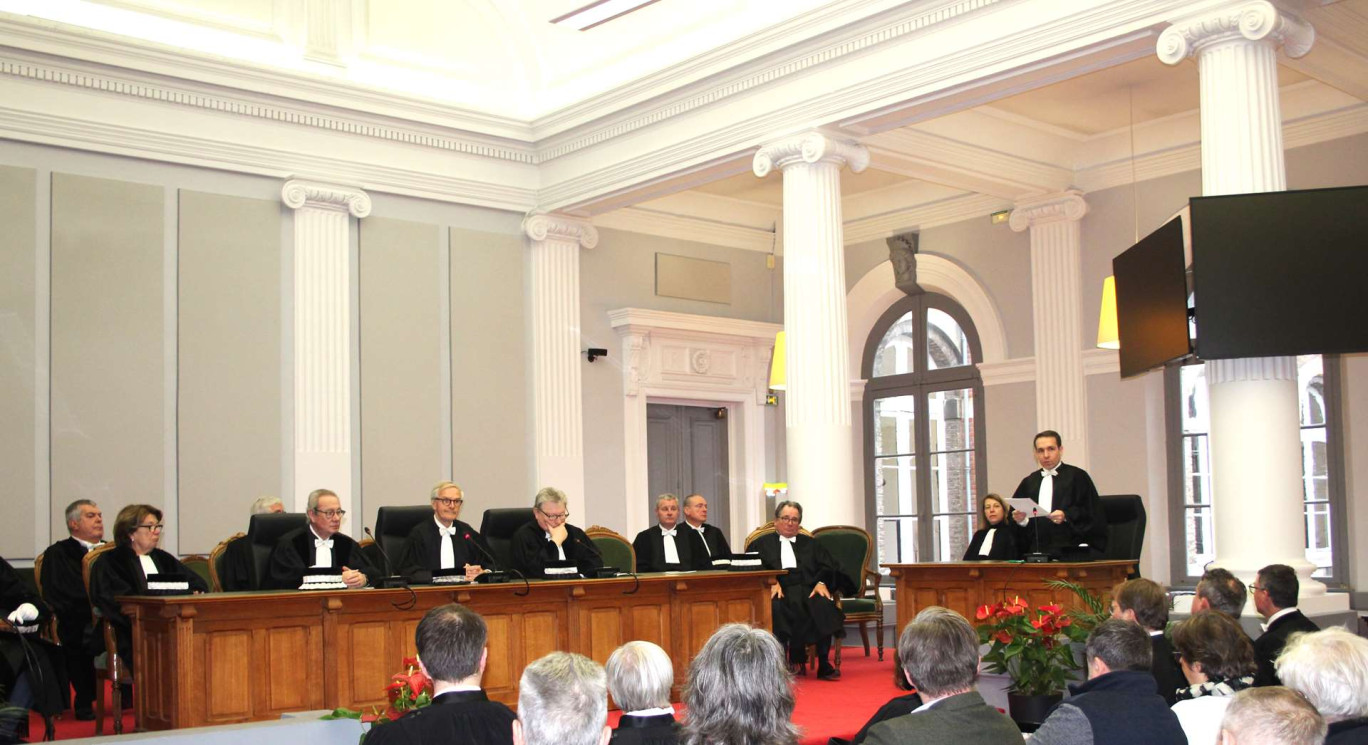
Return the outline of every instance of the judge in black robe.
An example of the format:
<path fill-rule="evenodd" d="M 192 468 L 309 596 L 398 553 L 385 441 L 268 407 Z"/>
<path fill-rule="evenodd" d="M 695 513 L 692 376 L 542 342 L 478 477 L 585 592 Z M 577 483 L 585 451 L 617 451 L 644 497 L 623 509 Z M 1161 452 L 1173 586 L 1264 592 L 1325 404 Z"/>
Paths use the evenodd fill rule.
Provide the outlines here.
<path fill-rule="evenodd" d="M 223 557 L 222 570 L 219 574 L 219 583 L 224 592 L 257 590 L 253 577 L 253 553 L 251 543 L 245 535 L 230 541 L 225 548 Z"/>
<path fill-rule="evenodd" d="M 706 498 L 698 494 L 692 494 L 684 499 L 683 506 L 684 519 L 680 526 L 688 531 L 697 541 L 693 544 L 694 568 L 699 570 L 714 569 L 713 561 L 720 559 L 730 560 L 732 551 L 722 530 L 706 522 L 708 514 L 708 506 Z"/>
<path fill-rule="evenodd" d="M 25 582 L 5 559 L 0 558 L 0 619 L 7 618 L 25 604 L 31 605 L 36 618 L 15 618 L 16 627 L 7 626 L 0 634 L 0 691 L 15 705 L 29 707 L 48 718 L 61 713 L 68 705 L 68 685 L 59 647 L 40 637 L 35 627 L 41 628 L 50 621 L 53 612 Z M 11 737 L 15 735 L 15 724 L 27 725 L 26 715 L 21 722 L 10 721 L 0 725 L 0 731 Z"/>
<path fill-rule="evenodd" d="M 578 572 L 585 577 L 592 577 L 604 564 L 599 550 L 581 529 L 566 522 L 569 516 L 568 501 L 563 492 L 547 486 L 538 492 L 533 511 L 535 520 L 518 528 L 511 537 L 512 564 L 514 568 L 529 578 L 548 578 L 546 567 L 561 561 L 574 562 Z M 549 578 L 565 576 L 553 574 Z"/>
<path fill-rule="evenodd" d="M 827 659 L 833 635 L 843 629 L 844 615 L 833 601 L 834 593 L 854 591 L 850 581 L 841 571 L 835 558 L 812 537 L 801 534 L 801 506 L 792 501 L 782 501 L 776 509 L 775 532 L 757 538 L 748 549 L 759 553 L 765 569 L 787 569 L 789 573 L 779 576 L 776 590 L 772 591 L 772 613 L 775 636 L 788 647 L 790 664 L 801 665 L 806 661 L 806 644 L 817 644 L 818 678 L 828 679 L 838 677 L 839 673 Z M 791 541 L 796 566 L 785 567 L 782 543 Z"/>
<path fill-rule="evenodd" d="M 489 547 L 476 530 L 458 519 L 464 503 L 462 489 L 452 482 L 444 481 L 433 487 L 430 500 L 434 511 L 432 520 L 422 521 L 411 530 L 399 552 L 397 571 L 412 582 L 430 582 L 435 571 L 457 569 L 464 570 L 467 576 L 472 578 L 480 573 L 492 557 Z M 451 561 L 449 566 L 443 566 L 442 555 L 445 542 L 451 545 Z"/>
<path fill-rule="evenodd" d="M 317 568 L 324 573 L 341 572 L 343 582 L 351 589 L 363 587 L 376 581 L 382 575 L 353 539 L 339 532 L 345 513 L 336 494 L 326 489 L 318 489 L 309 494 L 306 515 L 309 522 L 308 526 L 284 534 L 273 549 L 268 559 L 266 576 L 261 589 L 298 589 L 311 569 Z M 326 547 L 329 559 L 322 559 L 319 552 Z"/>
<path fill-rule="evenodd" d="M 689 535 L 692 531 L 681 525 L 678 500 L 673 494 L 664 494 L 656 500 L 656 512 L 659 523 L 640 532 L 633 541 L 637 572 L 655 572 L 693 570 L 696 565 L 694 551 L 700 547 L 700 538 Z M 667 538 L 676 551 L 673 557 L 668 556 L 666 545 Z"/>
<path fill-rule="evenodd" d="M 84 645 L 85 635 L 93 623 L 90 601 L 82 574 L 84 557 L 89 550 L 104 541 L 103 515 L 98 505 L 88 500 L 78 500 L 67 507 L 68 525 L 70 536 L 54 543 L 44 552 L 41 576 L 42 594 L 57 616 L 57 633 L 61 646 L 66 672 L 74 691 L 72 703 L 76 720 L 90 720 L 94 718 L 93 708 L 96 685 L 94 658 Z"/>
<path fill-rule="evenodd" d="M 1021 558 L 1016 546 L 1016 531 L 1008 518 L 1009 511 L 1004 500 L 998 494 L 990 493 L 982 499 L 980 513 L 982 518 L 979 529 L 974 533 L 963 557 L 963 561 L 989 560 L 994 561 L 1008 561 Z"/>
<path fill-rule="evenodd" d="M 1062 442 L 1058 433 L 1048 430 L 1037 435 L 1033 441 L 1034 455 L 1040 468 L 1022 479 L 1012 498 L 1026 498 L 1037 502 L 1045 513 L 1034 518 L 1014 509 L 1012 519 L 1017 526 L 1017 544 L 1026 553 L 1041 553 L 1069 560 L 1098 559 L 1106 549 L 1108 536 L 1106 519 L 1097 490 L 1087 472 L 1082 469 L 1062 463 L 1063 451 Z M 1047 477 L 1051 479 L 1052 489 L 1049 504 L 1041 503 L 1042 484 Z"/>

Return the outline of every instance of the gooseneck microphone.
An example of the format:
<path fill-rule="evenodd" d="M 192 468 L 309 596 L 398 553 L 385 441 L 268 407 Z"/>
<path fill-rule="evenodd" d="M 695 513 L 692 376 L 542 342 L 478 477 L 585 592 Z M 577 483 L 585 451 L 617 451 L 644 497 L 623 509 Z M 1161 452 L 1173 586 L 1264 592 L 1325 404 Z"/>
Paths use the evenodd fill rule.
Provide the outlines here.
<path fill-rule="evenodd" d="M 403 576 L 392 574 L 388 574 L 377 580 L 374 586 L 380 589 L 409 587 L 408 580 Z M 387 572 L 393 571 L 394 563 L 385 550 L 382 543 L 374 535 L 369 527 L 363 527 L 364 534 L 372 540 L 385 561 Z"/>
<path fill-rule="evenodd" d="M 473 540 L 471 532 L 466 531 L 463 536 L 467 544 L 472 546 L 485 558 L 489 560 L 488 570 L 476 577 L 474 582 L 484 584 L 504 583 L 509 581 L 508 572 L 497 569 L 498 562 L 495 557 L 476 541 Z"/>

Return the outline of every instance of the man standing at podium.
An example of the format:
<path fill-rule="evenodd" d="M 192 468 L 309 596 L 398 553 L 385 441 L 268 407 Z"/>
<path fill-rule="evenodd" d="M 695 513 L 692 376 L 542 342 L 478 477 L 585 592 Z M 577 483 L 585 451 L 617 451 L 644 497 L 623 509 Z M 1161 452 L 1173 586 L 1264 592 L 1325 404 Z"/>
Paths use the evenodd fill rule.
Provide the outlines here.
<path fill-rule="evenodd" d="M 1034 517 L 1014 508 L 1012 518 L 1019 527 L 1018 545 L 1028 547 L 1028 553 L 1039 553 L 1066 560 L 1087 560 L 1100 558 L 1105 550 L 1108 536 L 1106 523 L 1098 493 L 1088 473 L 1082 469 L 1062 463 L 1062 438 L 1054 430 L 1046 430 L 1036 435 L 1033 441 L 1034 456 L 1040 468 L 1023 478 L 1013 495 L 1014 499 L 1031 499 L 1040 506 L 1040 514 Z"/>

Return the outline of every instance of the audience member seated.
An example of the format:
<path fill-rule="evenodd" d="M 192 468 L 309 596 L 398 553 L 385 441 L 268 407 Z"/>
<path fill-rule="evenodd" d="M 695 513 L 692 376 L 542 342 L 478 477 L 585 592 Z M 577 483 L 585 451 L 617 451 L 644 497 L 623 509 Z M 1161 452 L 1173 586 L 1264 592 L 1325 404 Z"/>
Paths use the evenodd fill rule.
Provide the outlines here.
<path fill-rule="evenodd" d="M 433 510 L 433 520 L 423 522 L 413 528 L 401 548 L 397 566 L 400 574 L 414 582 L 430 581 L 435 571 L 462 569 L 468 579 L 473 579 L 484 571 L 485 556 L 491 555 L 489 548 L 474 528 L 458 519 L 464 504 L 462 488 L 449 481 L 441 481 L 431 489 L 430 499 Z"/>
<path fill-rule="evenodd" d="M 6 560 L 0 557 L 0 617 L 5 619 L 15 633 L 0 634 L 0 699 L 8 701 L 9 705 L 25 710 L 30 708 L 49 718 L 62 712 L 68 706 L 68 685 L 61 661 L 60 650 L 37 634 L 41 626 L 51 620 L 52 610 L 29 588 Z M 27 710 L 20 716 L 0 716 L 0 743 L 18 742 L 28 725 Z"/>
<path fill-rule="evenodd" d="M 604 668 L 582 655 L 557 651 L 526 666 L 519 683 L 518 717 L 512 724 L 513 742 L 517 745 L 607 745 L 613 732 L 607 725 L 607 700 Z"/>
<path fill-rule="evenodd" d="M 794 745 L 800 732 L 791 722 L 795 701 L 792 675 L 785 661 L 784 647 L 767 631 L 742 624 L 725 624 L 716 631 L 690 663 L 688 681 L 682 696 L 686 711 L 683 742 L 687 745 L 713 745 L 743 743 L 747 745 Z"/>
<path fill-rule="evenodd" d="M 952 743 L 956 745 L 1006 745 L 1023 743 L 1021 731 L 1008 717 L 987 704 L 975 688 L 980 660 L 978 635 L 968 621 L 953 611 L 935 606 L 922 609 L 903 631 L 898 643 L 898 657 L 907 678 L 920 694 L 924 703 L 911 713 L 871 726 L 865 741 L 889 745 L 896 743 Z"/>
<path fill-rule="evenodd" d="M 828 660 L 833 634 L 843 629 L 844 616 L 834 602 L 833 591 L 852 591 L 848 579 L 828 550 L 813 538 L 801 534 L 802 507 L 797 502 L 786 500 L 778 504 L 775 511 L 775 532 L 756 538 L 749 548 L 760 554 L 764 569 L 787 570 L 771 588 L 774 635 L 787 646 L 789 663 L 799 670 L 806 663 L 806 645 L 816 644 L 818 679 L 833 680 L 841 674 Z"/>
<path fill-rule="evenodd" d="M 691 529 L 700 542 L 695 545 L 695 568 L 701 570 L 713 568 L 713 560 L 730 560 L 731 549 L 723 531 L 706 522 L 708 514 L 708 504 L 706 498 L 696 493 L 686 497 L 683 502 L 684 525 Z"/>
<path fill-rule="evenodd" d="M 514 532 L 512 539 L 513 568 L 530 578 L 569 578 L 574 574 L 557 574 L 554 565 L 561 562 L 573 562 L 576 570 L 581 576 L 592 577 L 603 565 L 602 556 L 583 530 L 567 522 L 570 515 L 568 500 L 563 492 L 552 487 L 544 487 L 536 494 L 533 507 L 534 522 L 527 523 Z"/>
<path fill-rule="evenodd" d="M 636 557 L 636 572 L 654 572 L 692 570 L 698 564 L 693 552 L 700 547 L 699 539 L 688 535 L 679 523 L 679 499 L 673 494 L 666 493 L 659 496 L 656 501 L 656 512 L 658 524 L 640 532 L 632 542 Z"/>
<path fill-rule="evenodd" d="M 680 728 L 670 702 L 670 694 L 674 679 L 672 662 L 667 653 L 657 645 L 644 641 L 631 641 L 614 651 L 606 665 L 607 685 L 613 699 L 623 713 L 617 728 L 612 734 L 611 741 L 620 745 L 674 745 L 679 742 Z"/>
<path fill-rule="evenodd" d="M 479 743 L 483 745 L 511 745 L 514 713 L 502 703 L 489 700 L 481 684 L 488 656 L 486 623 L 480 615 L 461 605 L 452 603 L 434 608 L 426 613 L 417 626 L 415 640 L 420 669 L 433 681 L 433 697 L 431 705 L 411 712 L 393 722 L 373 728 L 363 741 L 368 745 L 420 745 L 424 743 Z"/>
<path fill-rule="evenodd" d="M 1299 581 L 1295 572 L 1289 565 L 1274 564 L 1265 567 L 1258 572 L 1255 583 L 1250 586 L 1256 611 L 1265 619 L 1264 633 L 1253 642 L 1257 665 L 1256 686 L 1281 685 L 1275 670 L 1274 662 L 1291 636 L 1296 633 L 1318 631 L 1319 627 L 1296 608 L 1299 592 Z"/>
<path fill-rule="evenodd" d="M 922 699 L 908 680 L 895 647 L 893 659 L 894 664 L 893 669 L 894 686 L 899 689 L 913 692 L 892 698 L 876 711 L 851 740 L 837 737 L 828 738 L 828 745 L 859 745 L 864 742 L 870 729 L 875 725 L 888 720 L 911 713 L 922 705 Z"/>
<path fill-rule="evenodd" d="M 317 489 L 309 494 L 306 507 L 309 524 L 304 528 L 293 530 L 281 537 L 272 551 L 267 563 L 267 575 L 262 589 L 294 590 L 299 588 L 310 570 L 317 569 L 327 572 L 341 572 L 341 580 L 350 589 L 364 587 L 379 577 L 380 573 L 352 538 L 339 532 L 346 511 L 341 508 L 340 500 L 334 492 L 326 489 Z"/>
<path fill-rule="evenodd" d="M 1235 619 L 1219 611 L 1206 610 L 1174 625 L 1172 635 L 1182 672 L 1190 685 L 1179 692 L 1178 700 L 1172 708 L 1181 723 L 1190 743 L 1211 743 L 1217 740 L 1225 710 L 1234 694 L 1253 685 L 1256 669 L 1252 644 Z"/>
<path fill-rule="evenodd" d="M 253 558 L 251 545 L 244 536 L 228 544 L 224 551 L 223 571 L 219 578 L 221 588 L 225 591 L 242 591 L 254 589 L 252 562 Z M 248 515 L 283 513 L 285 509 L 280 497 L 266 495 L 258 498 L 252 503 Z"/>
<path fill-rule="evenodd" d="M 1332 627 L 1321 631 L 1298 635 L 1290 640 L 1276 661 L 1276 671 L 1285 686 L 1301 694 L 1317 709 L 1328 725 L 1326 745 L 1360 745 L 1368 743 L 1368 639 L 1356 635 L 1341 627 Z"/>
<path fill-rule="evenodd" d="M 1138 624 L 1114 618 L 1100 623 L 1088 637 L 1085 653 L 1088 681 L 1070 685 L 1071 696 L 1056 706 L 1030 739 L 1032 745 L 1184 745 L 1188 742 L 1176 716 L 1157 693 L 1157 686 L 1151 673 L 1152 645 L 1148 634 Z"/>
<path fill-rule="evenodd" d="M 1239 619 L 1247 599 L 1246 585 L 1226 569 L 1218 568 L 1211 568 L 1206 570 L 1197 585 L 1190 612 L 1195 614 L 1208 609 L 1220 610 L 1235 619 Z"/>
<path fill-rule="evenodd" d="M 1101 558 L 1105 551 L 1108 539 L 1106 517 L 1095 485 L 1085 470 L 1062 462 L 1064 451 L 1060 434 L 1052 429 L 1037 433 L 1033 440 L 1033 453 L 1039 468 L 1023 478 L 1012 497 L 1031 499 L 1041 508 L 1042 514 L 1033 517 L 1014 509 L 1011 518 L 1017 526 L 1017 545 L 1023 553 L 1036 552 L 1067 560 L 1083 560 Z"/>
<path fill-rule="evenodd" d="M 162 512 L 153 506 L 142 504 L 125 506 L 118 514 L 112 530 L 116 547 L 101 555 L 93 566 L 90 579 L 90 599 L 115 631 L 118 652 L 128 667 L 132 668 L 131 621 L 123 612 L 116 598 L 125 595 L 143 595 L 148 593 L 148 575 L 161 574 L 170 581 L 185 582 L 192 592 L 208 592 L 207 583 L 197 574 L 185 566 L 173 555 L 157 547 L 162 533 Z"/>
<path fill-rule="evenodd" d="M 1325 721 L 1311 703 L 1293 690 L 1280 686 L 1249 688 L 1233 696 L 1222 721 L 1219 745 L 1322 745 L 1326 738 L 1327 728 Z"/>
<path fill-rule="evenodd" d="M 1119 585 L 1112 591 L 1111 616 L 1137 623 L 1150 634 L 1153 650 L 1152 672 L 1158 685 L 1158 691 L 1170 707 L 1176 702 L 1178 689 L 1187 688 L 1189 684 L 1173 655 L 1173 648 L 1164 634 L 1168 621 L 1170 602 L 1164 587 L 1148 579 L 1133 579 Z"/>
<path fill-rule="evenodd" d="M 52 608 L 57 618 L 57 635 L 62 648 L 66 672 L 74 691 L 72 706 L 75 719 L 88 722 L 95 717 L 93 708 L 96 685 L 94 658 L 86 647 L 86 635 L 93 622 L 90 602 L 83 578 L 83 558 L 89 550 L 103 543 L 104 532 L 102 511 L 94 501 L 82 499 L 67 505 L 65 516 L 69 536 L 52 544 L 44 553 L 41 579 L 43 596 Z"/>
<path fill-rule="evenodd" d="M 963 557 L 963 561 L 985 560 L 1004 561 L 1014 560 L 1020 558 L 1016 545 L 1015 530 L 1008 520 L 1008 510 L 1005 500 L 997 493 L 989 493 L 982 499 L 980 509 L 981 520 L 979 529 L 975 532 Z"/>

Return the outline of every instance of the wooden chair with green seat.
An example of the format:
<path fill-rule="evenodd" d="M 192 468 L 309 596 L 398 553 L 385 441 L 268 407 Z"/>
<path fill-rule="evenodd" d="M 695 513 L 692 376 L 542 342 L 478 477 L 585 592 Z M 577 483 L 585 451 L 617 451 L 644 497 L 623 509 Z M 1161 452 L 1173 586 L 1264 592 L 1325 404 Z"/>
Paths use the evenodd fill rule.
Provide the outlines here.
<path fill-rule="evenodd" d="M 877 647 L 879 662 L 884 659 L 883 605 L 878 586 L 878 574 L 870 569 L 873 547 L 871 535 L 862 528 L 851 526 L 824 526 L 814 531 L 814 536 L 833 556 L 858 590 L 856 595 L 841 598 L 841 604 L 847 623 L 858 623 L 866 657 L 870 656 L 870 644 L 868 634 L 868 623 L 875 622 Z M 838 661 L 841 653 L 838 647 L 837 656 Z"/>
<path fill-rule="evenodd" d="M 114 734 L 123 734 L 123 707 L 121 687 L 132 680 L 129 670 L 119 654 L 114 631 L 110 624 L 105 622 L 101 610 L 92 603 L 92 615 L 94 619 L 95 632 L 103 641 L 104 652 L 95 658 L 97 689 L 95 699 L 96 708 L 95 735 L 102 735 L 105 706 L 103 691 L 105 681 L 109 683 Z M 111 541 L 88 551 L 82 559 L 82 576 L 86 591 L 89 597 L 92 568 L 97 561 L 116 545 Z"/>
<path fill-rule="evenodd" d="M 208 586 L 212 587 L 212 572 L 209 558 L 202 555 L 195 554 L 184 557 L 181 561 L 186 567 L 190 569 L 202 578 Z"/>
<path fill-rule="evenodd" d="M 604 567 L 615 567 L 622 571 L 636 573 L 636 560 L 634 547 L 627 538 L 608 528 L 594 524 L 585 531 L 586 535 L 592 541 L 602 556 Z"/>

